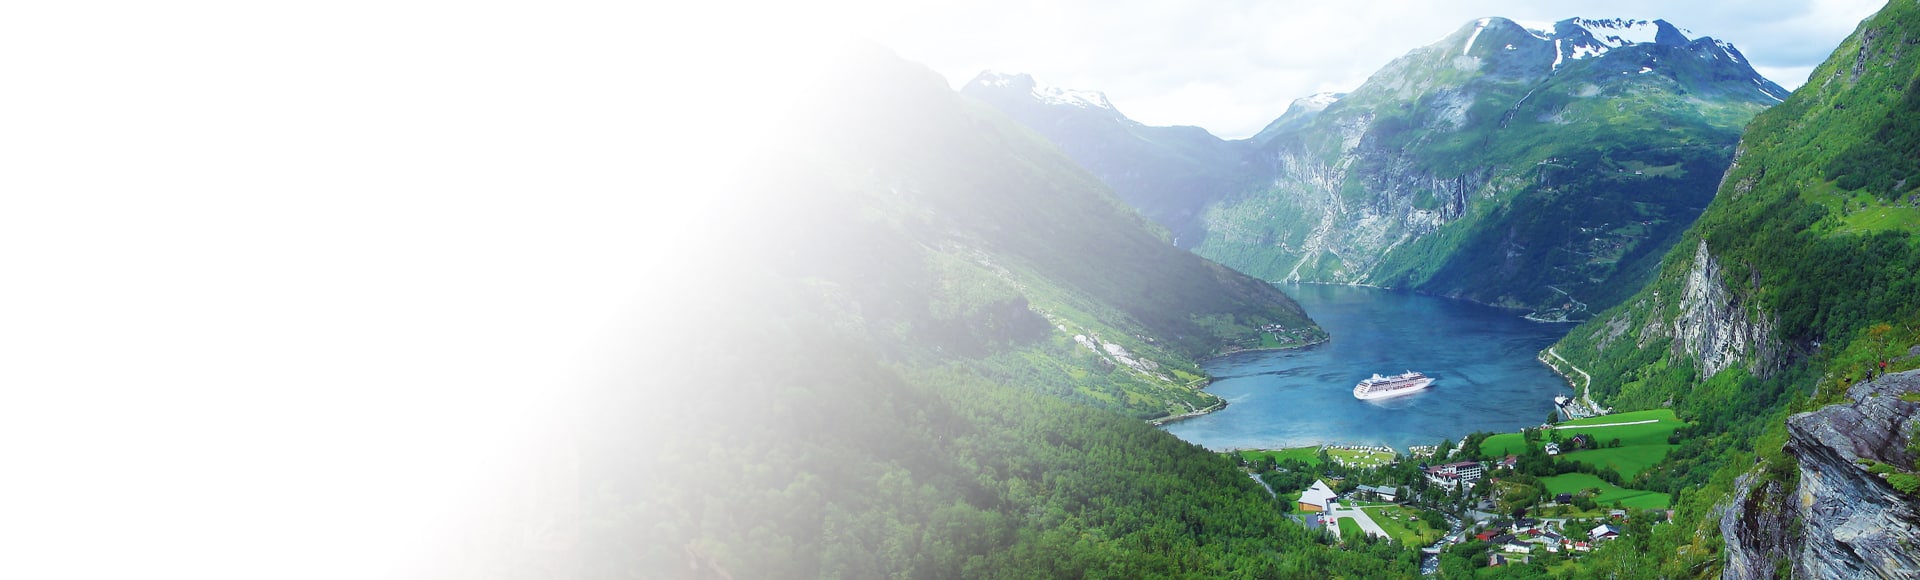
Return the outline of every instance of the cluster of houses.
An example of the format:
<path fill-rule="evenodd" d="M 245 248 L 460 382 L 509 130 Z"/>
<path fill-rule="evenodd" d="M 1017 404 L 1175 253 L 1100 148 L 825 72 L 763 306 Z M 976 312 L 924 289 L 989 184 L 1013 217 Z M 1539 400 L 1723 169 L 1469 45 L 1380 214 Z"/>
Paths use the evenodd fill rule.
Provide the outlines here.
<path fill-rule="evenodd" d="M 1499 565 L 1508 562 L 1510 558 L 1519 558 L 1524 562 L 1524 556 L 1517 556 L 1531 553 L 1536 549 L 1543 549 L 1547 552 L 1589 552 L 1602 542 L 1619 537 L 1621 529 L 1612 524 L 1601 524 L 1587 532 L 1584 539 L 1571 537 L 1540 526 L 1533 520 L 1523 518 L 1516 521 L 1514 529 L 1498 528 L 1489 529 L 1474 535 L 1476 539 L 1488 542 L 1499 550 L 1490 556 L 1489 565 Z"/>

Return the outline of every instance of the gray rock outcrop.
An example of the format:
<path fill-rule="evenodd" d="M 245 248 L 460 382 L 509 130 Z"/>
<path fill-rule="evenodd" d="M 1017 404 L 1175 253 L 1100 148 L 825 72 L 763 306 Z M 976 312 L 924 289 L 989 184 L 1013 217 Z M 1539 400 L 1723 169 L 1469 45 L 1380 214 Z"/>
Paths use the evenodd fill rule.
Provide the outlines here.
<path fill-rule="evenodd" d="M 1851 402 L 1789 417 L 1787 450 L 1798 462 L 1798 483 L 1791 494 L 1783 493 L 1784 485 L 1750 474 L 1741 478 L 1720 524 L 1728 552 L 1725 578 L 1772 578 L 1785 556 L 1795 578 L 1920 578 L 1920 499 L 1898 492 L 1879 476 L 1869 472 L 1861 460 L 1870 460 L 1906 468 L 1916 459 L 1908 450 L 1920 404 L 1901 400 L 1904 393 L 1920 393 L 1920 371 L 1907 371 L 1856 384 L 1846 393 Z"/>
<path fill-rule="evenodd" d="M 1727 289 L 1723 266 L 1712 256 L 1704 239 L 1699 243 L 1680 303 L 1680 313 L 1673 323 L 1673 350 L 1676 355 L 1689 357 L 1696 361 L 1703 376 L 1709 377 L 1742 361 L 1748 361 L 1748 370 L 1757 376 L 1766 376 L 1778 369 L 1782 359 L 1780 346 L 1773 336 L 1774 322 L 1770 314 L 1749 310 Z"/>

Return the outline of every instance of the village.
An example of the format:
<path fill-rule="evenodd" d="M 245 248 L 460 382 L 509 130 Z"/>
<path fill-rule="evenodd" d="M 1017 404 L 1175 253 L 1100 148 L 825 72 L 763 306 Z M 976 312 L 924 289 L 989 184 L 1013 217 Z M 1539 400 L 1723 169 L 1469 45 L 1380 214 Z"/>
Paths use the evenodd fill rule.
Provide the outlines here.
<path fill-rule="evenodd" d="M 1330 542 L 1391 542 L 1424 552 L 1427 568 L 1438 568 L 1441 553 L 1470 556 L 1475 567 L 1533 563 L 1551 567 L 1576 566 L 1581 557 L 1626 534 L 1671 520 L 1669 495 L 1621 487 L 1623 478 L 1661 459 L 1674 445 L 1669 441 L 1681 423 L 1665 410 L 1596 417 L 1504 434 L 1481 433 L 1433 446 L 1412 446 L 1404 453 L 1380 445 L 1333 445 L 1273 450 L 1232 451 L 1252 477 L 1266 486 L 1300 525 L 1327 533 Z"/>

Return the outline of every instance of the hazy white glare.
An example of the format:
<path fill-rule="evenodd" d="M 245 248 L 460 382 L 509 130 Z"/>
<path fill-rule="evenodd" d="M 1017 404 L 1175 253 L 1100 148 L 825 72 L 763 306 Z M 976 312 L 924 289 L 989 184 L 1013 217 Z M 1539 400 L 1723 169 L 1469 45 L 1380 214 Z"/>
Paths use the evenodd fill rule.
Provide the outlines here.
<path fill-rule="evenodd" d="M 17 14 L 2 44 L 14 56 L 0 65 L 18 90 L 6 96 L 7 193 L 0 219 L 0 267 L 9 273 L 0 342 L 7 405 L 0 418 L 8 476 L 0 479 L 1 577 L 418 577 L 461 555 L 456 543 L 520 490 L 527 472 L 553 462 L 566 395 L 606 373 L 606 340 L 664 272 L 647 260 L 687 227 L 678 204 L 746 169 L 727 165 L 789 83 L 777 67 L 742 67 L 778 50 L 700 25 L 719 15 L 602 4 L 356 3 L 273 7 L 237 2 L 122 6 L 34 5 Z"/>

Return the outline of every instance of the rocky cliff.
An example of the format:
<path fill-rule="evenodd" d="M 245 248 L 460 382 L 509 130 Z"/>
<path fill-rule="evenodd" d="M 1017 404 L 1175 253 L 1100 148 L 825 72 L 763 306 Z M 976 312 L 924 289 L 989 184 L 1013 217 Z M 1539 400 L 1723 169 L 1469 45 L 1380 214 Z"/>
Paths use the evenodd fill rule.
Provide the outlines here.
<path fill-rule="evenodd" d="M 1710 252 L 1706 241 L 1698 244 L 1680 301 L 1679 315 L 1672 325 L 1674 337 L 1671 347 L 1676 356 L 1686 356 L 1696 361 L 1702 376 L 1711 376 L 1736 364 L 1744 363 L 1752 374 L 1766 376 L 1781 364 L 1781 349 L 1773 335 L 1775 325 L 1772 314 L 1745 307 L 1739 297 L 1728 290 L 1723 268 Z"/>
<path fill-rule="evenodd" d="M 1856 384 L 1846 392 L 1849 402 L 1790 417 L 1788 452 L 1798 461 L 1797 482 L 1788 483 L 1758 476 L 1759 471 L 1741 478 L 1732 509 L 1725 511 L 1720 524 L 1727 546 L 1726 578 L 1771 578 L 1790 568 L 1794 577 L 1825 578 L 1920 578 L 1920 498 L 1900 493 L 1867 468 L 1871 461 L 1910 468 L 1915 458 L 1908 450 L 1920 404 L 1903 400 L 1903 396 L 1920 392 L 1920 371 L 1907 371 Z"/>

